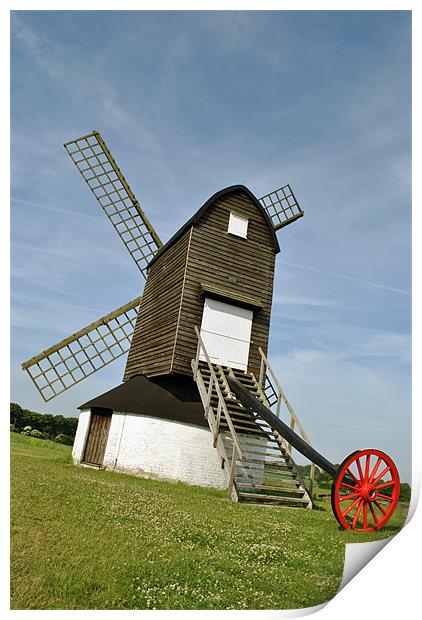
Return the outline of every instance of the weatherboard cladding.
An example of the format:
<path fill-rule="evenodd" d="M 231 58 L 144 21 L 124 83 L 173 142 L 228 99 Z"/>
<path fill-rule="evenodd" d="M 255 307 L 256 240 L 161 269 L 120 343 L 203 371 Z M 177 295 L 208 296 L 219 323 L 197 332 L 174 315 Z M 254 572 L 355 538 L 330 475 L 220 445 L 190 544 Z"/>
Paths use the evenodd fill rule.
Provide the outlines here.
<path fill-rule="evenodd" d="M 124 381 L 139 373 L 149 375 L 170 373 L 171 369 L 175 336 L 177 329 L 186 262 L 191 230 L 187 230 L 181 237 L 150 269 L 142 298 L 129 353 L 124 377 Z"/>
<path fill-rule="evenodd" d="M 197 342 L 193 327 L 201 324 L 205 295 L 213 296 L 212 290 L 217 291 L 216 296 L 236 305 L 238 297 L 252 300 L 256 305 L 253 321 L 248 369 L 253 372 L 259 372 L 260 359 L 258 346 L 267 351 L 274 273 L 275 255 L 279 250 L 273 227 L 262 207 L 253 195 L 244 186 L 234 186 L 215 195 L 195 215 L 164 247 L 150 264 L 147 281 L 130 350 L 124 380 L 140 373 L 151 376 L 173 372 L 191 375 L 191 360 L 195 357 Z M 232 235 L 227 232 L 231 210 L 249 220 L 247 239 Z"/>

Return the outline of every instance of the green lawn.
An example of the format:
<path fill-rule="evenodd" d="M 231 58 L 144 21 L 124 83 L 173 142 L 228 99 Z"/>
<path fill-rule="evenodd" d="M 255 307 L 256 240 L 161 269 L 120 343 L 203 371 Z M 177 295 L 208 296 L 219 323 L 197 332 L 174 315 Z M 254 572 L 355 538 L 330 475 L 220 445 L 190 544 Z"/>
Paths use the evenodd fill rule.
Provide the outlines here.
<path fill-rule="evenodd" d="M 282 609 L 312 606 L 332 598 L 341 582 L 345 543 L 379 539 L 397 533 L 405 518 L 405 510 L 401 510 L 381 533 L 364 535 L 340 530 L 327 502 L 322 500 L 317 510 L 267 507 L 230 503 L 224 492 L 137 478 L 115 473 L 72 466 L 70 447 L 11 433 L 11 478 L 11 608 L 17 609 Z"/>

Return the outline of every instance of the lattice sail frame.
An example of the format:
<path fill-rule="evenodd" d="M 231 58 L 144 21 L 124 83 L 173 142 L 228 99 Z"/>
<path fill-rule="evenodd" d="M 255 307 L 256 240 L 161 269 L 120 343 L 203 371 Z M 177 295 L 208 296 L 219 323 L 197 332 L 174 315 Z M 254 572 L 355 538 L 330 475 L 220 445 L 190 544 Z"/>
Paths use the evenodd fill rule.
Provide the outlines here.
<path fill-rule="evenodd" d="M 112 223 L 142 274 L 146 280 L 146 267 L 157 251 L 163 244 L 148 219 L 122 173 L 116 163 L 99 132 L 94 132 L 63 144 L 66 150 L 100 205 Z"/>
<path fill-rule="evenodd" d="M 44 401 L 47 402 L 74 385 L 128 352 L 138 312 L 141 296 L 103 317 L 22 364 L 22 368 L 28 373 Z"/>
<path fill-rule="evenodd" d="M 266 210 L 271 220 L 276 231 L 289 224 L 295 221 L 304 215 L 304 212 L 300 206 L 289 184 L 288 184 L 260 198 L 259 201 Z"/>

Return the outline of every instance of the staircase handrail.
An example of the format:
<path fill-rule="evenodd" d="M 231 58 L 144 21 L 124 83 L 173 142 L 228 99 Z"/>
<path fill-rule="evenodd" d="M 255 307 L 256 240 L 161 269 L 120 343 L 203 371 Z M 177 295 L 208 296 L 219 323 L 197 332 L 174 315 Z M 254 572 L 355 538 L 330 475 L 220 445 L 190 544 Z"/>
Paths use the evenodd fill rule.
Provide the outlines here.
<path fill-rule="evenodd" d="M 261 363 L 260 374 L 258 383 L 263 391 L 265 390 L 265 380 L 268 372 L 271 378 L 271 382 L 274 386 L 275 384 L 277 400 L 276 415 L 280 418 L 280 407 L 281 401 L 284 403 L 290 414 L 290 427 L 293 431 L 296 425 L 302 438 L 311 446 L 311 441 L 292 407 L 289 402 L 278 380 L 277 376 L 273 370 L 263 350 L 259 347 L 258 349 L 261 357 Z M 311 470 L 310 475 L 311 485 L 313 487 L 315 471 L 315 464 L 311 462 Z M 289 444 L 289 450 L 291 450 L 291 446 Z"/>
<path fill-rule="evenodd" d="M 202 349 L 210 374 L 210 386 L 212 383 L 215 387 L 219 401 L 219 407 L 221 407 L 228 425 L 233 442 L 233 445 L 238 455 L 240 460 L 243 460 L 243 454 L 237 434 L 230 415 L 223 395 L 220 388 L 218 380 L 204 343 L 201 337 L 198 327 L 195 324 L 195 330 L 198 340 L 198 345 L 195 360 L 195 370 L 198 371 L 199 357 Z M 209 397 L 211 394 L 210 390 Z"/>
<path fill-rule="evenodd" d="M 267 358 L 261 348 L 259 346 L 259 351 L 262 359 L 266 367 L 266 369 L 269 373 L 272 381 L 275 385 L 278 393 L 277 396 L 283 401 L 287 408 L 289 412 L 291 417 L 294 421 L 303 439 L 311 446 L 311 442 L 309 438 L 291 405 L 288 400 L 279 382 L 277 377 L 272 368 Z M 260 387 L 264 390 L 265 385 L 261 383 Z M 261 381 L 261 375 L 260 377 L 260 383 Z"/>

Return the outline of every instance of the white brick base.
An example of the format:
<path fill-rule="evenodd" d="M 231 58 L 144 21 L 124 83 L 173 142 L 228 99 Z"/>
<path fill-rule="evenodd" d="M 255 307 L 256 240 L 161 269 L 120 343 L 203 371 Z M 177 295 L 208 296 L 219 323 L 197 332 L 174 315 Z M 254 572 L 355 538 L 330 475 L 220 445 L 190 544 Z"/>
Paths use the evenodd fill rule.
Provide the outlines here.
<path fill-rule="evenodd" d="M 221 467 L 221 463 L 217 450 L 213 448 L 211 432 L 204 427 L 147 416 L 113 411 L 103 464 L 104 468 L 136 475 L 185 482 L 190 484 L 223 489 L 227 488 L 227 474 Z M 73 454 L 74 462 L 78 464 L 81 460 L 89 426 L 89 411 L 81 411 Z"/>

